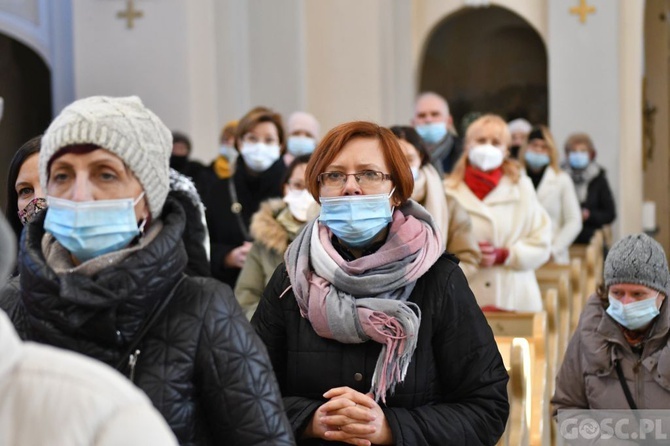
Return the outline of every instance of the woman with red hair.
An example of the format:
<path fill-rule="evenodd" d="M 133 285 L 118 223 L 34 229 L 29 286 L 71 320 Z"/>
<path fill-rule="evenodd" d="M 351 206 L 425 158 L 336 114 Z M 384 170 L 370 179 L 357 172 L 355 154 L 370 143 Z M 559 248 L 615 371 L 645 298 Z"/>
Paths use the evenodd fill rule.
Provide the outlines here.
<path fill-rule="evenodd" d="M 309 222 L 286 251 L 284 264 L 278 267 L 268 285 L 251 323 L 266 344 L 281 388 L 285 408 L 299 444 L 321 445 L 333 441 L 359 445 L 495 444 L 504 429 L 509 410 L 506 388 L 508 378 L 491 331 L 454 256 L 444 253 L 440 230 L 426 210 L 411 199 L 414 178 L 397 139 L 391 131 L 369 122 L 351 122 L 334 127 L 322 140 L 311 157 L 306 170 L 307 189 L 321 205 L 319 219 Z"/>

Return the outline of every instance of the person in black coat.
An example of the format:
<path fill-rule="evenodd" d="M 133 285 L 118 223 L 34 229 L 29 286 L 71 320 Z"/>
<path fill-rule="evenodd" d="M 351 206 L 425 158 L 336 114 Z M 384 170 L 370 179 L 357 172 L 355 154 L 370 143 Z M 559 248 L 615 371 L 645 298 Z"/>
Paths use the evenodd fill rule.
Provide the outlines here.
<path fill-rule="evenodd" d="M 582 210 L 583 229 L 575 240 L 576 244 L 588 244 L 596 230 L 613 222 L 616 217 L 616 209 L 614 199 L 606 177 L 605 170 L 595 162 L 596 152 L 591 138 L 586 133 L 575 133 L 568 138 L 565 144 L 566 162 L 562 166 L 572 178 Z"/>
<path fill-rule="evenodd" d="M 240 121 L 236 130 L 235 147 L 240 152 L 233 177 L 227 178 L 214 178 L 200 193 L 205 206 L 211 245 L 211 268 L 212 276 L 234 287 L 252 244 L 252 238 L 249 233 L 249 225 L 252 217 L 260 207 L 260 203 L 271 197 L 282 197 L 281 184 L 286 168 L 281 158 L 285 142 L 281 116 L 264 107 L 257 107 L 248 112 Z"/>
<path fill-rule="evenodd" d="M 324 445 L 337 441 L 360 445 L 383 444 L 406 445 L 494 445 L 504 431 L 509 409 L 506 386 L 509 379 L 492 333 L 454 257 L 443 252 L 440 232 L 427 211 L 410 198 L 413 187 L 412 175 L 396 137 L 389 130 L 368 122 L 351 122 L 336 127 L 327 134 L 313 154 L 306 170 L 308 189 L 321 205 L 320 219 L 309 222 L 286 251 L 285 263 L 279 266 L 269 282 L 251 323 L 266 343 L 283 396 L 286 410 L 299 445 Z"/>
<path fill-rule="evenodd" d="M 0 307 L 8 313 L 22 338 L 76 351 L 99 360 L 122 371 L 145 392 L 169 424 L 181 445 L 236 444 L 240 445 L 293 444 L 292 435 L 266 349 L 245 318 L 229 287 L 213 279 L 184 275 L 189 260 L 182 236 L 187 223 L 182 200 L 169 195 L 168 160 L 171 148 L 171 135 L 165 125 L 136 98 L 90 97 L 75 102 L 64 109 L 45 132 L 40 153 L 40 178 L 50 206 L 26 226 L 19 256 L 20 275 L 0 292 Z"/>

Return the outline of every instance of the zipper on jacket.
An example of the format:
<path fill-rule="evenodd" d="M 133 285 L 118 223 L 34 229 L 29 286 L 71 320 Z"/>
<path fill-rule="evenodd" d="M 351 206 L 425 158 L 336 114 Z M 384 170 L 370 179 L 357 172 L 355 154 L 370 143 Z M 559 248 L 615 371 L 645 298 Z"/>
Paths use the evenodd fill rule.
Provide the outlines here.
<path fill-rule="evenodd" d="M 138 348 L 134 353 L 129 356 L 129 359 L 128 364 L 130 369 L 129 378 L 131 382 L 134 382 L 135 368 L 139 356 L 141 352 Z"/>

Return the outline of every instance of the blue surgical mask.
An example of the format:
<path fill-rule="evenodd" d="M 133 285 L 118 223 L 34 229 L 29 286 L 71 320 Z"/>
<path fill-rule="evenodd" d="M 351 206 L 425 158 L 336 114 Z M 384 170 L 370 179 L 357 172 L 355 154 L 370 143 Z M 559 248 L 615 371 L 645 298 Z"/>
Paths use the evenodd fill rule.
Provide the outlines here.
<path fill-rule="evenodd" d="M 588 152 L 570 152 L 568 155 L 568 160 L 571 167 L 575 169 L 583 169 L 587 167 L 590 161 L 590 156 Z"/>
<path fill-rule="evenodd" d="M 410 166 L 410 169 L 412 173 L 413 178 L 416 182 L 419 179 L 420 167 Z"/>
<path fill-rule="evenodd" d="M 658 295 L 640 301 L 623 304 L 620 300 L 608 295 L 609 305 L 606 311 L 613 319 L 621 325 L 631 330 L 636 330 L 644 327 L 650 323 L 654 318 L 660 314 L 656 304 Z"/>
<path fill-rule="evenodd" d="M 433 122 L 435 123 L 423 124 L 415 126 L 417 132 L 426 143 L 431 144 L 435 144 L 439 142 L 446 136 L 447 132 L 447 128 L 446 123 L 442 122 Z"/>
<path fill-rule="evenodd" d="M 307 155 L 313 152 L 316 146 L 316 140 L 313 138 L 305 136 L 292 136 L 288 138 L 287 145 L 287 149 L 289 153 L 295 156 Z"/>
<path fill-rule="evenodd" d="M 276 144 L 254 143 L 244 143 L 240 152 L 247 166 L 255 172 L 264 172 L 278 160 L 280 155 L 280 147 Z"/>
<path fill-rule="evenodd" d="M 528 150 L 525 153 L 525 159 L 526 163 L 531 169 L 538 170 L 546 166 L 550 163 L 550 158 L 548 154 L 539 153 Z"/>
<path fill-rule="evenodd" d="M 45 230 L 53 235 L 59 243 L 75 257 L 82 262 L 126 247 L 140 232 L 136 219 L 134 207 L 144 196 L 144 192 L 136 199 L 98 200 L 94 201 L 78 202 L 47 196 L 48 207 L 44 225 Z"/>
<path fill-rule="evenodd" d="M 339 239 L 349 247 L 358 248 L 367 246 L 392 220 L 392 211 L 389 199 L 393 193 L 393 189 L 389 194 L 361 195 L 354 195 L 331 197 L 320 197 L 321 207 L 319 221 L 326 225 L 333 233 Z"/>
<path fill-rule="evenodd" d="M 227 145 L 222 143 L 219 147 L 219 154 L 224 157 L 227 158 L 230 163 L 233 164 L 236 160 L 239 154 L 236 149 L 232 146 Z"/>

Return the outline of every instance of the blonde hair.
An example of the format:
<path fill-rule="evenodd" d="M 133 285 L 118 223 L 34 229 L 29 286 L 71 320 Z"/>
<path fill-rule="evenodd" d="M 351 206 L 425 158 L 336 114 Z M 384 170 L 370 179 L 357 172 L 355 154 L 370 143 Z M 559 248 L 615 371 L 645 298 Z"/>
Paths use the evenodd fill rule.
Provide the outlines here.
<path fill-rule="evenodd" d="M 493 114 L 486 114 L 473 121 L 468 127 L 465 136 L 463 152 L 451 173 L 446 180 L 447 187 L 455 187 L 462 182 L 464 177 L 466 168 L 469 163 L 468 159 L 469 145 L 475 136 L 480 133 L 486 127 L 497 127 L 497 130 L 507 150 L 511 142 L 511 136 L 506 122 L 500 116 Z M 502 167 L 503 174 L 509 177 L 515 183 L 519 182 L 520 174 L 520 166 L 518 162 L 507 157 L 503 162 Z"/>
<path fill-rule="evenodd" d="M 559 159 L 558 150 L 555 144 L 555 142 L 551 133 L 547 127 L 543 125 L 541 125 L 532 130 L 540 130 L 542 134 L 544 140 L 549 150 L 550 163 L 549 164 L 552 169 L 556 172 L 560 172 Z M 522 147 L 519 153 L 519 161 L 524 168 L 526 168 L 525 156 L 530 140 L 529 138 Z"/>

